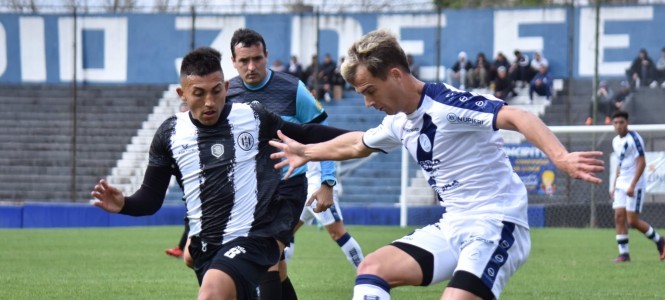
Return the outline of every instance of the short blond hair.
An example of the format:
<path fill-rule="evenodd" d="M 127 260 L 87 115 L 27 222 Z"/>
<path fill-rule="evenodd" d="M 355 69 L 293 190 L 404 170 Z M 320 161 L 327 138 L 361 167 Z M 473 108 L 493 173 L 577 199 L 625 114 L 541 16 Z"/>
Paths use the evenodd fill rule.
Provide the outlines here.
<path fill-rule="evenodd" d="M 388 76 L 388 72 L 391 68 L 398 67 L 403 71 L 410 74 L 410 70 L 406 56 L 395 35 L 386 30 L 377 30 L 369 33 L 356 42 L 349 48 L 347 56 L 341 67 L 341 73 L 344 79 L 353 85 L 355 80 L 358 65 L 364 65 L 372 76 L 385 80 Z"/>

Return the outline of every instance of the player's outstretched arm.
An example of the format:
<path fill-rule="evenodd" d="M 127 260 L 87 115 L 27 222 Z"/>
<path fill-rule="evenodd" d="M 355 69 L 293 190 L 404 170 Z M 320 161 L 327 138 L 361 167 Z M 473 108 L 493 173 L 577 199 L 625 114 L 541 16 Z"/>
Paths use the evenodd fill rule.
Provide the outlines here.
<path fill-rule="evenodd" d="M 96 200 L 92 200 L 92 204 L 108 212 L 115 213 L 120 212 L 124 205 L 124 196 L 121 191 L 114 187 L 110 185 L 102 178 L 97 185 L 96 184 L 91 194 Z"/>
<path fill-rule="evenodd" d="M 336 160 L 345 160 L 355 158 L 365 157 L 371 154 L 374 150 L 366 147 L 362 141 L 363 132 L 356 131 L 346 133 L 326 142 L 304 145 L 296 141 L 285 135 L 279 130 L 278 135 L 282 142 L 274 141 L 270 141 L 270 145 L 274 146 L 282 151 L 271 155 L 271 159 L 285 159 L 275 165 L 275 168 L 281 168 L 289 164 L 289 169 L 285 176 L 288 177 L 294 169 L 303 165 L 309 161 Z"/>
<path fill-rule="evenodd" d="M 134 216 L 140 216 L 151 215 L 158 211 L 161 207 L 170 181 L 171 171 L 171 167 L 162 167 L 148 166 L 146 169 L 143 182 L 141 186 L 133 195 L 126 197 L 117 189 L 111 186 L 103 179 L 96 185 L 91 194 L 96 200 L 92 204 L 105 210 L 112 213 L 117 213 Z"/>
<path fill-rule="evenodd" d="M 501 129 L 512 130 L 522 133 L 526 138 L 530 142 L 542 151 L 550 158 L 557 168 L 565 172 L 571 177 L 597 184 L 602 183 L 602 180 L 595 175 L 604 171 L 604 162 L 598 158 L 602 156 L 602 152 L 596 151 L 568 152 L 551 130 L 536 116 L 531 113 L 515 107 L 503 106 L 500 110 L 497 116 L 497 127 Z"/>

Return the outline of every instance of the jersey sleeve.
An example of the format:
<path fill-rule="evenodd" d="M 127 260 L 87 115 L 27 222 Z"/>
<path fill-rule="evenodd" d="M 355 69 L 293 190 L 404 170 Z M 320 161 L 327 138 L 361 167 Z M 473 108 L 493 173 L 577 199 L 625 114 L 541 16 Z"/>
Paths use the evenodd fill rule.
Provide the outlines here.
<path fill-rule="evenodd" d="M 641 136 L 635 132 L 630 132 L 630 134 L 633 139 L 633 141 L 637 155 L 638 156 L 645 156 L 644 148 L 644 144 L 643 140 Z"/>
<path fill-rule="evenodd" d="M 299 122 L 304 124 L 311 123 L 321 123 L 326 116 L 324 109 L 321 105 L 313 96 L 308 90 L 303 82 L 299 80 L 297 89 L 296 100 L 296 118 Z"/>
<path fill-rule="evenodd" d="M 285 121 L 278 115 L 266 109 L 264 105 L 258 101 L 254 101 L 249 104 L 257 115 L 261 123 L 260 136 L 271 137 L 277 137 L 276 132 L 281 129 Z"/>
<path fill-rule="evenodd" d="M 174 161 L 170 152 L 170 137 L 175 127 L 176 117 L 173 116 L 162 123 L 154 135 L 149 152 L 149 159 L 148 166 L 157 167 L 169 167 L 173 166 Z"/>
<path fill-rule="evenodd" d="M 329 180 L 335 180 L 336 182 L 336 166 L 334 161 L 321 161 L 320 164 L 321 182 L 323 182 Z M 325 120 L 323 120 L 322 125 L 328 125 L 328 122 Z"/>
<path fill-rule="evenodd" d="M 397 129 L 402 128 L 397 124 L 396 115 L 390 115 L 385 117 L 380 125 L 365 132 L 363 136 L 363 143 L 369 148 L 378 150 L 383 152 L 387 152 L 402 145 L 401 136 L 396 133 L 401 132 Z"/>

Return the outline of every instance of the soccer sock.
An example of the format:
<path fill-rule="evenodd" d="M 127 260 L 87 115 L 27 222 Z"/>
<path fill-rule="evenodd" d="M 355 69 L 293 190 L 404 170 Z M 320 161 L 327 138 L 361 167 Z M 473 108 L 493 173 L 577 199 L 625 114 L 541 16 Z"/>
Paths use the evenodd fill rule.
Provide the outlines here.
<path fill-rule="evenodd" d="M 378 300 L 390 300 L 390 286 L 386 281 L 376 275 L 364 274 L 357 276 L 355 281 L 354 292 L 352 300 L 363 300 L 367 299 Z"/>
<path fill-rule="evenodd" d="M 188 233 L 186 229 L 181 236 L 181 238 L 179 242 L 178 247 L 182 250 L 186 249 L 185 248 L 188 237 Z"/>
<path fill-rule="evenodd" d="M 627 234 L 618 234 L 620 235 L 616 235 L 617 244 L 618 244 L 619 253 L 622 254 L 628 254 L 629 252 L 629 239 Z"/>
<path fill-rule="evenodd" d="M 284 250 L 284 257 L 286 262 L 288 263 L 292 257 L 294 253 L 295 248 L 294 237 L 292 237 L 289 245 L 286 246 Z"/>
<path fill-rule="evenodd" d="M 661 236 L 650 226 L 646 233 L 644 233 L 645 236 L 650 239 L 654 242 L 656 243 L 660 240 Z"/>
<path fill-rule="evenodd" d="M 364 258 L 362 250 L 356 240 L 347 232 L 341 237 L 336 241 L 347 258 L 347 260 L 357 268 L 360 263 Z"/>
<path fill-rule="evenodd" d="M 277 300 L 281 299 L 282 291 L 282 285 L 280 279 L 279 271 L 269 271 L 264 274 L 259 285 L 259 295 L 261 300 Z"/>
<path fill-rule="evenodd" d="M 282 292 L 281 297 L 282 300 L 297 300 L 298 298 L 296 294 L 295 290 L 288 276 L 286 279 L 282 282 L 281 283 L 281 288 Z"/>

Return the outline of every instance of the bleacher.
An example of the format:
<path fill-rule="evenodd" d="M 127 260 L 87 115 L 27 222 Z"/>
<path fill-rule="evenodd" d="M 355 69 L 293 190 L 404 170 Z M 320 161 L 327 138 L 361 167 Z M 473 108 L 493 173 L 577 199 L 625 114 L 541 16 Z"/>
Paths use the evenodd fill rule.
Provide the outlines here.
<path fill-rule="evenodd" d="M 0 124 L 2 128 L 0 139 L 0 201 L 20 202 L 27 201 L 58 202 L 84 202 L 90 199 L 90 191 L 99 179 L 106 177 L 143 121 L 156 104 L 165 89 L 166 85 L 134 86 L 78 86 L 75 98 L 72 86 L 44 85 L 1 85 L 0 90 Z M 74 119 L 76 123 L 76 148 L 73 147 Z M 71 179 L 72 173 L 76 174 L 74 186 Z M 74 148 L 76 164 L 74 169 Z M 72 198 L 72 188 L 76 189 Z"/>
<path fill-rule="evenodd" d="M 369 158 L 367 162 L 340 178 L 343 188 L 343 195 L 342 199 L 343 203 L 378 204 L 395 203 L 399 201 L 400 188 L 401 158 L 399 149 L 386 154 L 380 153 Z M 328 114 L 328 121 L 329 125 L 350 130 L 357 130 L 364 131 L 380 124 L 386 113 L 370 108 L 366 108 L 362 96 L 353 91 L 347 91 L 344 98 L 338 102 L 323 103 L 325 109 Z"/>

